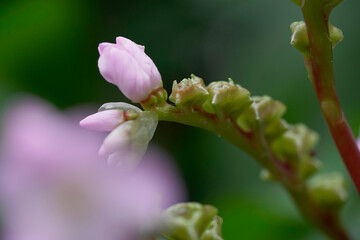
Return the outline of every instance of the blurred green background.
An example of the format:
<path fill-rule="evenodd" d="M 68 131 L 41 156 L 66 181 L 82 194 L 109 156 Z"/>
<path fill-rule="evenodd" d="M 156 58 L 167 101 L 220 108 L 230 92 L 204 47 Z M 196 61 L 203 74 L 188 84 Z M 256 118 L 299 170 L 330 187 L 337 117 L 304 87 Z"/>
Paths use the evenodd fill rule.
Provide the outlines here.
<path fill-rule="evenodd" d="M 77 105 L 90 103 L 96 106 L 112 101 L 127 101 L 116 87 L 103 80 L 97 69 L 97 44 L 105 41 L 114 42 L 116 36 L 125 36 L 140 44 L 146 45 L 146 52 L 153 59 L 161 73 L 166 89 L 170 91 L 173 79 L 179 80 L 193 73 L 204 78 L 205 82 L 224 80 L 230 77 L 256 95 L 266 94 L 287 104 L 288 110 L 285 116 L 289 123 L 303 122 L 323 136 L 317 149 L 319 158 L 324 162 L 323 171 L 345 170 L 327 130 L 305 70 L 301 56 L 290 44 L 290 23 L 302 19 L 300 9 L 288 0 L 145 0 L 121 1 L 99 0 L 1 0 L 0 5 L 0 110 L 6 106 L 7 100 L 20 93 L 29 92 L 46 99 L 62 109 Z M 288 196 L 278 184 L 261 182 L 258 178 L 260 167 L 251 159 L 235 147 L 214 135 L 202 130 L 176 124 L 161 122 L 152 143 L 162 146 L 175 157 L 185 181 L 189 194 L 189 200 L 213 204 L 219 208 L 220 214 L 224 219 L 224 237 L 229 240 L 246 239 L 324 239 L 323 235 L 315 231 L 301 219 Z M 360 123 L 360 72 L 358 56 L 360 52 L 359 1 L 347 0 L 336 9 L 331 19 L 332 23 L 344 30 L 345 40 L 335 48 L 334 57 L 336 82 L 343 107 L 353 130 L 357 135 Z M 360 240 L 360 202 L 353 187 L 349 185 L 351 196 L 343 211 L 343 218 L 354 237 Z"/>

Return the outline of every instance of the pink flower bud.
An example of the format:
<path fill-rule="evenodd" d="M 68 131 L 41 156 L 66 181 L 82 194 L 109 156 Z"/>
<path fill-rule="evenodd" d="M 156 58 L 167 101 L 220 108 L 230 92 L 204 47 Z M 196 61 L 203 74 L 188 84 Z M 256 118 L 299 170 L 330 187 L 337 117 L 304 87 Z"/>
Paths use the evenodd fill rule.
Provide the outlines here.
<path fill-rule="evenodd" d="M 96 131 L 100 131 L 109 132 L 113 130 L 120 124 L 124 122 L 124 111 L 115 109 L 114 110 L 110 110 L 102 111 L 98 112 L 87 117 L 80 122 L 80 126 L 84 128 Z"/>
<path fill-rule="evenodd" d="M 138 45 L 130 40 L 123 37 L 116 37 L 116 44 L 108 43 L 101 43 L 98 48 L 100 56 L 98 62 L 98 66 L 101 74 L 107 81 L 116 85 L 125 96 L 134 102 L 140 102 L 144 100 L 155 90 L 162 86 L 161 76 L 157 68 L 151 59 L 144 52 L 144 46 Z"/>

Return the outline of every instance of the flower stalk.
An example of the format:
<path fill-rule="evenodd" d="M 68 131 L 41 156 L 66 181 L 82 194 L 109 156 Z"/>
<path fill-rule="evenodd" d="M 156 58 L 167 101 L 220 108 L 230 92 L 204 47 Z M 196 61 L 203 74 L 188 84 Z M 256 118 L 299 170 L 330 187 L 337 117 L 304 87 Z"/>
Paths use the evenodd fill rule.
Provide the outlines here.
<path fill-rule="evenodd" d="M 332 239 L 348 240 L 350 238 L 344 229 L 341 223 L 338 209 L 325 208 L 314 201 L 306 182 L 298 179 L 295 175 L 293 169 L 276 157 L 271 151 L 267 141 L 264 136 L 263 126 L 258 124 L 259 131 L 255 131 L 245 132 L 239 128 L 234 120 L 230 118 L 223 119 L 214 114 L 210 114 L 199 109 L 180 109 L 171 105 L 167 105 L 153 110 L 158 113 L 160 121 L 169 121 L 197 127 L 213 132 L 236 146 L 246 152 L 265 168 L 269 170 L 275 179 L 282 183 L 285 188 L 293 199 L 297 207 L 303 216 L 311 223 L 326 234 Z"/>
<path fill-rule="evenodd" d="M 346 119 L 340 104 L 336 91 L 334 83 L 332 45 L 330 37 L 328 21 L 329 16 L 332 9 L 327 1 L 303 1 L 302 10 L 303 16 L 306 24 L 309 43 L 309 56 L 304 55 L 306 66 L 321 108 L 323 114 L 335 143 L 359 194 L 360 192 L 360 152 L 356 144 L 355 139 Z M 335 3 L 338 4 L 340 0 Z"/>

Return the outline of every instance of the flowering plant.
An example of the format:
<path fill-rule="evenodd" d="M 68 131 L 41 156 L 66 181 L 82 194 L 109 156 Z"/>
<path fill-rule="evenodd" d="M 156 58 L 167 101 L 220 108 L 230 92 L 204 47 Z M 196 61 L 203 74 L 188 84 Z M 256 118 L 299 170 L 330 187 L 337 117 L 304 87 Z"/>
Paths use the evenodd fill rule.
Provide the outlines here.
<path fill-rule="evenodd" d="M 204 187 L 212 188 L 208 181 L 214 180 L 223 193 L 229 190 L 217 180 L 236 182 L 236 176 L 230 172 L 237 161 L 228 162 L 231 169 L 222 169 L 229 155 L 227 149 L 208 145 L 206 141 L 202 142 L 207 149 L 199 155 L 197 139 L 190 143 L 174 133 L 179 132 L 175 126 L 168 134 L 163 128 L 164 121 L 182 124 L 200 128 L 222 138 L 254 159 L 262 167 L 260 179 L 273 184 L 262 185 L 271 187 L 271 191 L 263 191 L 243 180 L 248 169 L 235 173 L 243 178 L 239 182 L 264 199 L 277 193 L 273 192 L 278 184 L 282 187 L 306 222 L 329 239 L 352 239 L 360 229 L 351 229 L 350 218 L 343 220 L 342 209 L 348 199 L 353 196 L 349 188 L 360 192 L 360 139 L 356 140 L 347 122 L 335 89 L 333 67 L 333 50 L 343 39 L 342 31 L 329 22 L 330 14 L 343 0 L 291 0 L 292 7 L 301 9 L 304 19 L 290 24 L 291 37 L 290 44 L 300 52 L 303 57 L 310 82 L 314 88 L 322 113 L 349 175 L 328 170 L 333 167 L 327 162 L 324 172 L 318 173 L 323 164 L 319 159 L 327 157 L 317 153 L 316 147 L 319 140 L 319 134 L 304 124 L 287 122 L 284 117 L 287 110 L 286 104 L 267 95 L 256 96 L 250 85 L 238 77 L 209 82 L 212 75 L 202 78 L 199 69 L 187 79 L 173 81 L 172 89 L 167 93 L 170 83 L 160 62 L 159 69 L 147 54 L 151 50 L 124 37 L 117 37 L 114 43 L 105 42 L 98 46 L 99 57 L 98 66 L 100 73 L 106 81 L 116 86 L 132 104 L 121 102 L 111 102 L 101 105 L 97 112 L 82 118 L 61 114 L 52 107 L 39 100 L 27 99 L 21 104 L 10 105 L 9 110 L 4 112 L 4 117 L 0 149 L 0 204 L 2 216 L 1 238 L 8 240 L 46 239 L 95 240 L 223 240 L 222 227 L 224 221 L 224 235 L 226 239 L 233 239 L 227 228 L 235 210 L 234 204 L 228 207 L 231 211 L 226 217 L 223 207 L 229 202 L 236 202 L 236 207 L 242 204 L 217 193 L 218 189 L 211 189 L 213 198 L 189 197 L 212 205 L 195 202 L 185 202 L 183 184 L 169 157 L 153 146 L 152 138 L 161 131 L 166 133 L 166 144 L 176 144 L 180 141 L 189 144 L 189 148 L 180 147 L 175 150 L 182 153 L 188 152 L 183 172 L 193 174 L 193 179 L 187 179 L 191 190 L 197 184 L 196 192 Z M 228 26 L 216 23 L 204 44 L 204 59 L 212 64 L 229 65 L 236 50 L 219 56 L 206 55 L 214 49 L 213 38 L 221 38 Z M 247 210 L 244 203 L 240 220 L 233 218 L 234 228 L 241 237 L 248 239 L 243 230 L 250 226 L 257 230 L 259 223 L 251 218 L 258 213 L 252 209 Z M 186 53 L 183 42 L 196 39 L 187 35 L 185 40 L 180 33 L 177 37 L 176 51 Z M 213 168 L 207 159 L 213 154 L 222 160 L 215 163 L 221 168 Z M 195 57 L 186 59 L 186 63 L 190 65 L 199 59 Z M 238 44 L 245 53 L 246 58 L 252 58 L 246 52 L 246 45 Z M 160 34 L 152 34 L 154 39 L 166 39 Z M 274 228 L 272 219 L 266 223 L 269 229 Z M 300 235 L 293 235 L 291 239 L 303 239 Z M 257 71 L 261 71 L 260 62 L 255 64 Z M 61 84 L 54 75 L 53 83 Z M 217 204 L 219 196 L 225 204 Z M 222 42 L 215 47 L 223 50 Z M 281 231 L 287 228 L 287 223 L 281 226 Z M 301 100 L 307 100 L 303 91 Z M 231 33 L 238 31 L 229 26 Z M 288 239 L 278 235 L 275 239 Z M 288 107 L 291 113 L 293 107 L 290 103 Z M 6 58 L 11 62 L 12 53 Z M 258 233 L 269 238 L 266 233 Z M 219 206 L 219 211 L 213 206 Z M 231 60 L 221 58 L 225 56 Z"/>
<path fill-rule="evenodd" d="M 251 96 L 248 90 L 237 84 L 233 80 L 213 82 L 206 86 L 201 78 L 194 75 L 179 82 L 174 81 L 168 104 L 166 90 L 162 88 L 161 76 L 154 64 L 144 53 L 144 48 L 129 40 L 119 37 L 116 44 L 103 43 L 99 45 L 100 52 L 99 65 L 100 72 L 106 80 L 116 85 L 133 103 L 140 103 L 144 110 L 134 112 L 120 103 L 112 108 L 133 116 L 129 122 L 139 122 L 137 126 L 129 126 L 125 139 L 132 141 L 135 135 L 148 143 L 155 129 L 156 125 L 149 122 L 171 121 L 198 127 L 215 133 L 249 154 L 263 166 L 262 179 L 280 182 L 290 194 L 302 215 L 332 239 L 350 239 L 339 218 L 339 212 L 347 197 L 345 180 L 340 173 L 331 173 L 321 174 L 311 177 L 320 168 L 320 163 L 313 153 L 319 135 L 302 124 L 290 125 L 282 117 L 286 110 L 285 104 L 266 96 Z M 291 44 L 299 50 L 304 57 L 310 80 L 313 84 L 319 100 L 322 111 L 341 155 L 358 190 L 360 190 L 360 151 L 348 126 L 335 92 L 332 71 L 332 50 L 343 38 L 342 32 L 327 21 L 331 12 L 341 1 L 330 0 L 312 1 L 293 1 L 301 7 L 305 21 L 291 24 L 292 37 Z M 121 146 L 116 137 L 112 138 L 116 133 L 114 129 L 105 141 L 105 145 Z M 101 120 L 106 113 L 101 113 L 91 119 L 101 125 L 105 122 Z M 195 236 L 179 235 L 168 239 L 199 239 Z M 81 124 L 87 128 L 94 123 L 85 119 Z M 138 133 L 141 124 L 143 130 L 145 137 Z M 103 54 L 107 50 L 113 54 Z M 145 117 L 153 113 L 151 118 Z M 126 123 L 120 123 L 125 127 Z"/>

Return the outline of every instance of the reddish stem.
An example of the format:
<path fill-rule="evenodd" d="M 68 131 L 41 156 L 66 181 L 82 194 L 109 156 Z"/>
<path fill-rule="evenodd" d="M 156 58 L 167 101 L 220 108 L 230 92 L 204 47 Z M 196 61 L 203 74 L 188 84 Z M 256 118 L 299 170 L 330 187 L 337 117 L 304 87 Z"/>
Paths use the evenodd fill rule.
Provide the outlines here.
<path fill-rule="evenodd" d="M 332 45 L 329 34 L 328 25 L 328 20 L 329 12 L 325 11 L 321 1 L 306 1 L 302 9 L 303 14 L 306 24 L 308 33 L 310 48 L 310 57 L 305 61 L 322 111 L 334 141 L 358 191 L 360 194 L 360 152 L 357 146 L 356 142 L 341 108 L 334 84 L 332 53 Z"/>

